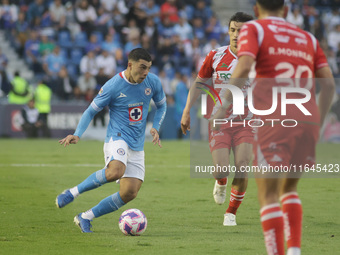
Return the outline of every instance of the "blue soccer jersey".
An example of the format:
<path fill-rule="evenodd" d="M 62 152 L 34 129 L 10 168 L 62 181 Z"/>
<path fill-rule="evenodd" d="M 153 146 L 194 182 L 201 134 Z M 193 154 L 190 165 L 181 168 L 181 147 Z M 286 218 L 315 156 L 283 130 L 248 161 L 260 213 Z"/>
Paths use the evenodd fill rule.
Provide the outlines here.
<path fill-rule="evenodd" d="M 108 126 L 105 142 L 108 142 L 111 138 L 114 140 L 124 140 L 132 150 L 142 151 L 144 146 L 146 122 L 151 99 L 153 99 L 157 107 L 157 109 L 153 123 L 153 127 L 159 131 L 160 126 L 165 116 L 166 110 L 166 98 L 159 79 L 156 75 L 149 73 L 144 81 L 138 84 L 133 84 L 128 81 L 123 72 L 121 72 L 106 82 L 92 102 L 89 108 L 91 108 L 97 112 L 101 111 L 105 106 L 109 107 L 110 120 Z M 82 121 L 79 122 L 75 135 L 81 136 L 84 129 L 80 126 Z"/>

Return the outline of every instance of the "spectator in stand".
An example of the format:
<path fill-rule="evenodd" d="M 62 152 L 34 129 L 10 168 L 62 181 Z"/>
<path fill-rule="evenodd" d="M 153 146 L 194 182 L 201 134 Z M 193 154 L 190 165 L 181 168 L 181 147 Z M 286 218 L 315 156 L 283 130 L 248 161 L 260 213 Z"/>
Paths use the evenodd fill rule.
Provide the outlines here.
<path fill-rule="evenodd" d="M 335 78 L 338 77 L 339 73 L 339 69 L 338 65 L 336 61 L 336 55 L 334 51 L 330 48 L 328 48 L 325 52 L 330 69 L 331 68 L 333 75 Z"/>
<path fill-rule="evenodd" d="M 96 21 L 97 17 L 96 11 L 94 7 L 92 5 L 91 6 L 87 0 L 80 0 L 79 4 L 76 8 L 76 18 L 81 27 L 81 29 L 87 33 L 87 34 L 89 38 L 95 28 L 94 23 Z"/>
<path fill-rule="evenodd" d="M 223 29 L 221 25 L 216 16 L 213 16 L 208 19 L 208 23 L 205 29 L 207 40 L 215 39 L 218 41 L 220 41 L 223 33 Z"/>
<path fill-rule="evenodd" d="M 336 51 L 340 42 L 340 24 L 337 24 L 334 29 L 334 30 L 329 33 L 328 36 L 328 44 L 334 52 L 335 51 Z"/>
<path fill-rule="evenodd" d="M 64 100 L 69 100 L 73 98 L 74 98 L 74 90 L 76 86 L 76 84 L 74 80 L 69 76 L 67 69 L 64 65 L 60 70 L 57 78 L 54 83 L 55 83 L 55 92 L 59 99 Z"/>
<path fill-rule="evenodd" d="M 41 60 L 41 55 L 39 54 L 40 40 L 38 32 L 35 30 L 31 30 L 29 34 L 30 38 L 25 43 L 25 59 L 31 68 L 35 73 L 38 73 L 42 71 Z"/>
<path fill-rule="evenodd" d="M 124 52 L 126 58 L 131 51 L 132 50 L 136 48 L 141 48 L 140 36 L 140 32 L 139 29 L 135 28 L 132 29 L 131 28 L 128 36 L 128 40 L 126 44 L 125 43 Z"/>
<path fill-rule="evenodd" d="M 202 19 L 198 17 L 194 18 L 192 22 L 193 22 L 193 33 L 194 37 L 198 39 L 203 42 L 206 40 L 205 35 L 205 27 L 204 27 Z"/>
<path fill-rule="evenodd" d="M 192 40 L 193 38 L 193 29 L 191 25 L 188 22 L 185 14 L 181 14 L 178 23 L 174 25 L 174 33 L 180 36 L 180 39 L 183 41 L 188 40 Z"/>
<path fill-rule="evenodd" d="M 13 40 L 15 45 L 15 47 L 20 57 L 24 57 L 25 53 L 25 43 L 28 37 L 28 33 L 29 25 L 27 21 L 25 20 L 26 16 L 24 11 L 20 11 L 18 15 L 18 20 L 13 24 L 12 33 L 11 33 L 14 38 Z"/>
<path fill-rule="evenodd" d="M 158 76 L 160 80 L 165 94 L 166 94 L 167 98 L 169 97 L 167 96 L 172 96 L 173 94 L 173 92 L 170 85 L 170 80 L 167 76 L 165 71 L 163 70 L 160 71 Z"/>
<path fill-rule="evenodd" d="M 97 36 L 96 34 L 91 34 L 89 40 L 88 44 L 86 45 L 85 50 L 86 52 L 93 51 L 95 54 L 96 55 L 100 53 L 101 49 L 101 45 L 98 41 Z"/>
<path fill-rule="evenodd" d="M 58 46 L 56 46 L 53 50 L 53 52 L 47 55 L 44 60 L 43 64 L 43 68 L 45 72 L 45 73 L 51 81 L 55 80 L 57 78 L 58 74 L 62 67 L 63 66 L 66 64 L 66 60 L 65 59 L 62 55 L 60 51 L 60 47 Z"/>
<path fill-rule="evenodd" d="M 98 72 L 98 68 L 96 60 L 96 56 L 94 52 L 93 51 L 89 51 L 86 55 L 83 56 L 80 62 L 80 73 L 83 74 L 87 73 L 88 71 L 91 75 L 96 76 Z"/>
<path fill-rule="evenodd" d="M 38 109 L 39 113 L 39 120 L 42 124 L 44 127 L 43 131 L 43 136 L 46 137 L 50 137 L 50 131 L 48 127 L 48 116 L 51 111 L 51 106 L 52 90 L 46 85 L 46 81 L 41 81 L 36 88 L 34 93 L 35 107 Z"/>
<path fill-rule="evenodd" d="M 178 11 L 178 9 L 176 5 L 176 0 L 166 0 L 166 2 L 161 5 L 160 10 L 160 15 L 162 23 L 167 18 L 169 18 L 169 20 L 172 25 L 176 24 L 179 20 Z"/>
<path fill-rule="evenodd" d="M 145 13 L 146 11 L 147 17 L 152 18 L 156 25 L 157 24 L 160 22 L 160 7 L 157 5 L 156 5 L 154 0 L 147 0 L 146 4 L 146 8 L 144 9 Z"/>
<path fill-rule="evenodd" d="M 14 72 L 14 77 L 11 81 L 11 88 L 8 95 L 8 102 L 11 104 L 26 104 L 32 96 L 31 89 L 28 83 L 25 79 L 21 77 L 19 71 Z"/>
<path fill-rule="evenodd" d="M 171 22 L 169 17 L 165 17 L 162 22 L 158 24 L 158 28 L 159 34 L 161 37 L 165 37 L 169 38 L 173 36 L 174 34 L 174 27 L 172 23 Z"/>
<path fill-rule="evenodd" d="M 101 6 L 103 6 L 106 12 L 111 12 L 115 10 L 116 9 L 120 14 L 125 15 L 127 14 L 129 10 L 126 5 L 124 0 L 100 0 Z"/>
<path fill-rule="evenodd" d="M 36 18 L 41 18 L 43 15 L 46 7 L 43 0 L 34 0 L 34 2 L 30 3 L 27 12 L 27 18 L 28 22 L 32 24 Z"/>
<path fill-rule="evenodd" d="M 159 39 L 158 36 L 159 36 L 157 26 L 156 26 L 153 18 L 152 17 L 148 17 L 146 21 L 146 23 L 143 29 L 143 34 L 145 35 L 149 38 L 151 47 L 152 47 L 155 49 L 157 47 L 158 39 Z"/>
<path fill-rule="evenodd" d="M 116 63 L 115 59 L 107 50 L 103 50 L 101 54 L 96 57 L 97 66 L 99 70 L 102 68 L 104 72 L 105 75 L 110 78 L 114 76 L 116 69 Z"/>
<path fill-rule="evenodd" d="M 2 0 L 2 4 L 0 6 L 0 28 L 3 29 L 11 29 L 16 21 L 18 20 L 18 9 L 16 5 L 12 4 L 10 4 L 9 0 Z"/>
<path fill-rule="evenodd" d="M 108 34 L 105 36 L 105 40 L 102 42 L 101 46 L 102 50 L 106 50 L 107 51 L 114 56 L 115 56 L 116 50 L 120 48 L 121 47 L 118 41 L 113 38 L 115 38 L 115 34 Z"/>
<path fill-rule="evenodd" d="M 205 45 L 203 49 L 203 54 L 206 55 L 212 50 L 217 48 L 221 47 L 216 39 L 212 39 L 206 44 Z"/>
<path fill-rule="evenodd" d="M 293 12 L 289 11 L 286 20 L 291 23 L 294 24 L 302 29 L 303 29 L 304 23 L 304 19 L 301 13 L 299 8 L 298 7 L 294 7 L 296 8 L 291 11 Z"/>
<path fill-rule="evenodd" d="M 39 52 L 40 56 L 45 56 L 51 53 L 55 47 L 55 43 L 51 41 L 51 39 L 46 35 L 42 35 L 41 37 L 41 41 L 39 45 Z"/>
<path fill-rule="evenodd" d="M 0 49 L 0 72 L 5 71 L 8 63 L 8 59 L 6 55 L 3 53 L 1 47 Z"/>
<path fill-rule="evenodd" d="M 82 98 L 84 98 L 87 102 L 91 102 L 92 99 L 95 94 L 95 90 L 97 85 L 95 78 L 92 76 L 90 72 L 85 72 L 84 74 L 80 75 L 77 82 L 77 86 L 79 89 L 80 94 Z"/>
<path fill-rule="evenodd" d="M 172 68 L 174 65 L 174 64 L 172 60 L 175 50 L 174 51 L 174 46 L 171 40 L 171 38 L 164 38 L 160 41 L 159 45 L 157 59 L 157 65 L 160 70 L 161 70 L 164 68 L 165 64 L 169 64 Z"/>
<path fill-rule="evenodd" d="M 324 25 L 325 23 L 326 33 L 330 33 L 328 32 L 333 31 L 334 27 L 338 24 L 340 24 L 340 16 L 339 9 L 337 8 L 333 8 L 335 9 L 331 9 L 331 11 L 326 13 L 323 17 L 322 21 Z"/>
<path fill-rule="evenodd" d="M 323 141 L 325 142 L 336 143 L 340 143 L 340 123 L 337 119 L 336 115 L 334 114 L 329 114 L 329 116 L 327 122 L 326 121 L 325 126 L 323 134 Z"/>
<path fill-rule="evenodd" d="M 55 0 L 50 4 L 49 9 L 51 17 L 52 24 L 55 30 L 56 29 L 58 31 L 65 28 L 66 22 L 66 9 L 63 5 L 61 0 Z"/>
<path fill-rule="evenodd" d="M 196 8 L 194 12 L 194 18 L 201 18 L 203 22 L 203 24 L 206 24 L 211 17 L 213 13 L 212 12 L 211 8 L 207 6 L 206 5 L 204 0 L 198 0 L 196 4 Z"/>
<path fill-rule="evenodd" d="M 181 118 L 184 108 L 185 108 L 188 94 L 188 89 L 186 85 L 188 79 L 185 75 L 181 74 L 179 75 L 180 79 L 177 85 L 176 84 L 175 95 L 175 117 L 174 115 L 176 126 L 177 124 L 177 136 L 178 140 L 183 138 L 183 134 L 181 128 Z"/>
<path fill-rule="evenodd" d="M 98 17 L 97 18 L 95 21 L 95 27 L 96 31 L 98 31 L 102 33 L 103 35 L 107 34 L 108 30 L 108 25 L 111 21 L 112 17 L 111 14 L 105 11 L 104 7 L 99 7 L 97 10 Z"/>
<path fill-rule="evenodd" d="M 65 11 L 65 25 L 64 29 L 69 31 L 74 39 L 75 35 L 81 31 L 81 28 L 76 19 L 75 12 L 72 2 L 71 3 L 70 1 L 65 4 L 66 13 Z"/>
<path fill-rule="evenodd" d="M 138 27 L 141 31 L 145 25 L 147 17 L 147 13 L 145 12 L 145 8 L 143 8 L 142 1 L 135 1 L 132 7 L 130 8 L 128 13 L 126 17 L 128 21 L 133 19 L 134 20 L 135 20 Z"/>

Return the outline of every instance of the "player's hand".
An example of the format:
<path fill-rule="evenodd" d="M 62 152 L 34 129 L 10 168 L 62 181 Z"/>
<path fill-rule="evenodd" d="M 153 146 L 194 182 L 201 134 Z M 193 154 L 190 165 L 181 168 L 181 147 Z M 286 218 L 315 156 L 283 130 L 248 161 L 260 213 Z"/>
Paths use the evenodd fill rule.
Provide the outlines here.
<path fill-rule="evenodd" d="M 159 147 L 162 148 L 161 141 L 159 137 L 158 131 L 154 128 L 153 127 L 150 131 L 150 135 L 151 134 L 153 138 L 152 142 L 155 146 L 157 143 Z"/>
<path fill-rule="evenodd" d="M 77 144 L 77 142 L 81 139 L 77 136 L 72 135 L 68 135 L 68 136 L 60 140 L 59 139 L 59 144 L 62 145 L 63 145 L 63 143 L 65 148 L 67 145 L 73 144 Z"/>
<path fill-rule="evenodd" d="M 190 111 L 188 111 L 184 110 L 182 115 L 181 122 L 181 129 L 183 134 L 186 135 L 188 130 L 189 132 L 190 130 Z"/>

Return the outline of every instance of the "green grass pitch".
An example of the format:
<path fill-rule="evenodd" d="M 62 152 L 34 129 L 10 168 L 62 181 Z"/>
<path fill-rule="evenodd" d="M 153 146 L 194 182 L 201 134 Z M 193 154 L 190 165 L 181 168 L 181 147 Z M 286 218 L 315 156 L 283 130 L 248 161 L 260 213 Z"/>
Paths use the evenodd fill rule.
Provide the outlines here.
<path fill-rule="evenodd" d="M 65 148 L 59 145 L 56 140 L 13 140 L 1 139 L 0 147 L 0 254 L 157 254 L 235 254 L 248 255 L 265 254 L 264 244 L 259 217 L 259 210 L 254 179 L 250 179 L 246 197 L 238 212 L 237 219 L 238 227 L 222 227 L 223 215 L 227 205 L 220 206 L 215 204 L 212 197 L 213 179 L 200 179 L 190 178 L 190 142 L 172 141 L 164 141 L 162 150 L 148 142 L 145 147 L 146 157 L 146 179 L 137 198 L 117 212 L 106 215 L 93 221 L 93 234 L 84 234 L 73 224 L 73 217 L 80 212 L 89 209 L 101 200 L 118 190 L 118 185 L 114 183 L 107 184 L 95 190 L 83 194 L 73 203 L 62 209 L 55 208 L 55 198 L 60 192 L 77 184 L 93 172 L 102 168 L 104 159 L 102 149 L 103 143 L 99 141 L 81 141 L 77 144 Z M 303 238 L 303 254 L 315 255 L 326 254 L 340 254 L 340 179 L 336 178 L 323 179 L 301 179 L 299 193 L 304 207 Z M 123 236 L 118 227 L 118 219 L 124 209 L 137 208 L 143 211 L 148 219 L 148 226 L 144 235 L 137 237 Z M 340 163 L 340 145 L 320 144 L 318 148 L 318 161 L 322 163 Z"/>

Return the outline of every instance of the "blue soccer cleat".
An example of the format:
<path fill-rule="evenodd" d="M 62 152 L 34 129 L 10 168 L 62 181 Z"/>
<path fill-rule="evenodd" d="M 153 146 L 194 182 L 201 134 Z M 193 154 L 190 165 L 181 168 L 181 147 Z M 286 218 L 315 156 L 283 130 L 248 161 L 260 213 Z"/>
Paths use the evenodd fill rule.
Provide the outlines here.
<path fill-rule="evenodd" d="M 85 233 L 92 233 L 91 229 L 90 229 L 92 226 L 90 222 L 91 222 L 91 220 L 85 219 L 84 220 L 81 216 L 82 213 L 80 213 L 74 217 L 74 221 L 76 225 L 78 225 L 82 232 Z"/>
<path fill-rule="evenodd" d="M 74 198 L 69 189 L 67 190 L 64 191 L 64 192 L 57 196 L 56 200 L 56 204 L 58 208 L 61 208 L 72 202 L 74 199 Z"/>

